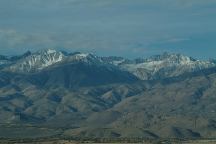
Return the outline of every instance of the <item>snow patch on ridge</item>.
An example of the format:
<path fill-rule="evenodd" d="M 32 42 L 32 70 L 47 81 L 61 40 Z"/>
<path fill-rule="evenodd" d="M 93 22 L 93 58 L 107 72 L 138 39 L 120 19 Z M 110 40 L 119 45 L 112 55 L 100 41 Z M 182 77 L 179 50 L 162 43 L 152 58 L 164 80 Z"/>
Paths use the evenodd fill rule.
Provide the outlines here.
<path fill-rule="evenodd" d="M 50 49 L 46 50 L 45 50 L 32 54 L 24 59 L 21 60 L 14 64 L 15 65 L 10 66 L 10 69 L 14 71 L 23 72 L 30 72 L 34 71 L 41 70 L 49 66 L 62 61 L 64 57 L 64 54 L 62 52 L 58 52 L 54 50 Z"/>

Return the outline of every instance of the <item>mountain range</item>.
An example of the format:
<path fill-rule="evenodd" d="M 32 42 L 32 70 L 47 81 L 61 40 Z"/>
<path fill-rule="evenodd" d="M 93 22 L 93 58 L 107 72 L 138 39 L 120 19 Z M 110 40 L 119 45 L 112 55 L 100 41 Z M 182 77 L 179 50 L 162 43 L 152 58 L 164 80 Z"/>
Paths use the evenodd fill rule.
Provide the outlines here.
<path fill-rule="evenodd" d="M 27 52 L 20 56 L 0 56 L 0 137 L 36 137 L 51 136 L 55 135 L 67 137 L 83 137 L 92 138 L 99 137 L 114 138 L 127 137 L 131 138 L 135 137 L 150 138 L 154 139 L 161 138 L 216 138 L 216 99 L 215 95 L 216 85 L 216 60 L 199 60 L 179 54 L 175 54 L 165 53 L 147 58 L 130 59 L 112 56 L 108 57 L 102 57 L 89 53 L 69 53 L 52 49 L 47 49 L 36 52 Z"/>

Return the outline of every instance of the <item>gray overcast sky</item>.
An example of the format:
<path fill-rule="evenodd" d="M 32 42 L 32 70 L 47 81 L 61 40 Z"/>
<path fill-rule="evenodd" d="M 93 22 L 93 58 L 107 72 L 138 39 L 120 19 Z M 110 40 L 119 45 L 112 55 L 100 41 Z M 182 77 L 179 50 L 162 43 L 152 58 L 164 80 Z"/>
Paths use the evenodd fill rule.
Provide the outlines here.
<path fill-rule="evenodd" d="M 101 55 L 113 55 L 129 57 L 129 58 L 147 56 L 161 53 L 165 51 L 182 53 L 188 55 L 198 58 L 216 58 L 216 0 L 0 0 L 0 54 L 20 54 L 28 50 L 34 51 L 45 48 L 52 48 L 63 49 L 70 51 L 92 52 Z"/>

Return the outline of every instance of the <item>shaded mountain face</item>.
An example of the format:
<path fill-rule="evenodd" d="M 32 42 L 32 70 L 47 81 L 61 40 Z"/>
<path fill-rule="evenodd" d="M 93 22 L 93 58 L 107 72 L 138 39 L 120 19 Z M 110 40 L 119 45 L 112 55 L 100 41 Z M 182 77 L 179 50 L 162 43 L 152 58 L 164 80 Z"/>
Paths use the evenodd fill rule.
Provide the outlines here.
<path fill-rule="evenodd" d="M 53 87 L 53 86 L 69 88 L 77 88 L 85 86 L 92 86 L 109 84 L 116 83 L 128 83 L 133 82 L 137 80 L 137 78 L 128 72 L 122 71 L 114 67 L 110 67 L 97 65 L 90 65 L 82 62 L 78 62 L 78 63 L 67 64 L 65 65 L 52 67 L 41 72 L 32 74 L 33 75 L 28 75 L 27 78 L 29 80 L 34 84 L 40 86 L 40 87 L 49 86 Z"/>
<path fill-rule="evenodd" d="M 108 63 L 104 63 L 100 58 L 96 56 L 91 54 L 87 54 L 77 53 L 68 54 L 64 52 L 60 52 L 53 50 L 45 50 L 43 51 L 37 52 L 29 55 L 25 57 L 21 58 L 14 62 L 11 62 L 11 64 L 5 65 L 1 72 L 2 78 L 7 74 L 10 75 L 9 78 L 10 81 L 25 82 L 33 84 L 39 87 L 60 87 L 71 88 L 87 86 L 103 85 L 107 84 L 118 83 L 133 82 L 138 80 L 134 75 L 126 71 L 124 71 L 115 66 Z"/>
<path fill-rule="evenodd" d="M 0 60 L 5 60 L 9 62 L 4 64 L 0 71 L 0 128 L 5 132 L 0 131 L 0 137 L 13 137 L 17 131 L 21 130 L 20 137 L 34 137 L 36 133 L 41 133 L 41 136 L 59 135 L 73 137 L 88 137 L 92 138 L 99 137 L 106 137 L 113 138 L 124 137 L 163 138 L 216 138 L 216 103 L 215 91 L 216 87 L 216 70 L 214 61 L 201 61 L 188 57 L 177 54 L 165 54 L 144 59 L 129 60 L 119 57 L 99 57 L 92 54 L 74 53 L 69 53 L 52 50 L 45 50 L 34 53 L 29 52 L 21 56 L 13 57 L 0 56 Z M 148 78 L 141 78 L 127 67 L 138 69 L 141 65 L 143 73 L 148 73 Z M 41 130 L 48 130 L 42 134 Z M 24 128 L 29 130 L 23 131 Z"/>

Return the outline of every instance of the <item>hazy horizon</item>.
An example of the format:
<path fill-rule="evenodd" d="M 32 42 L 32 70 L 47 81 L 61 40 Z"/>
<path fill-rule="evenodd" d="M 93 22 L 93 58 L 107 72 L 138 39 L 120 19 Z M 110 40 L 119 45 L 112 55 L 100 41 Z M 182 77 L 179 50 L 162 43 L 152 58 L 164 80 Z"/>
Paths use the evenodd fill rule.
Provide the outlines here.
<path fill-rule="evenodd" d="M 147 57 L 153 55 L 160 54 L 164 52 L 177 53 L 181 53 L 196 58 L 202 59 L 215 58 L 215 49 L 216 45 L 215 41 L 216 31 L 215 27 L 216 23 L 215 17 L 216 13 L 216 1 L 212 0 L 163 0 L 165 1 L 157 0 L 99 0 L 44 0 L 0 0 L 0 55 L 12 55 L 21 54 L 28 50 L 33 51 L 50 48 L 59 49 L 71 52 L 77 51 L 94 53 L 101 56 L 108 56 L 110 55 L 128 57 L 126 58 Z"/>
<path fill-rule="evenodd" d="M 166 53 L 171 54 L 179 54 L 190 57 L 194 58 L 198 60 L 205 60 L 203 61 L 207 60 L 216 59 L 214 58 L 210 58 L 212 57 L 206 58 L 201 58 L 195 57 L 188 55 L 187 55 L 183 53 L 175 52 L 171 52 L 165 51 L 160 53 L 156 53 L 151 55 L 146 55 L 134 57 L 129 57 L 123 56 L 116 54 L 118 55 L 112 54 L 114 55 L 108 55 L 104 54 L 106 55 L 98 54 L 93 52 L 79 51 L 72 51 L 67 49 L 49 48 L 43 48 L 45 49 L 33 50 L 27 50 L 21 53 L 5 54 L 3 54 L 1 55 L 9 57 L 14 56 L 20 56 L 25 54 L 26 53 L 31 52 L 32 54 L 45 50 L 50 50 L 48 49 L 59 51 L 65 52 L 69 54 L 72 53 L 78 53 L 76 52 L 84 53 L 88 53 L 96 55 L 100 57 L 106 57 L 113 56 L 120 57 L 132 60 L 134 59 L 141 58 L 145 59 L 145 58 L 147 59 L 153 56 L 162 55 Z"/>

